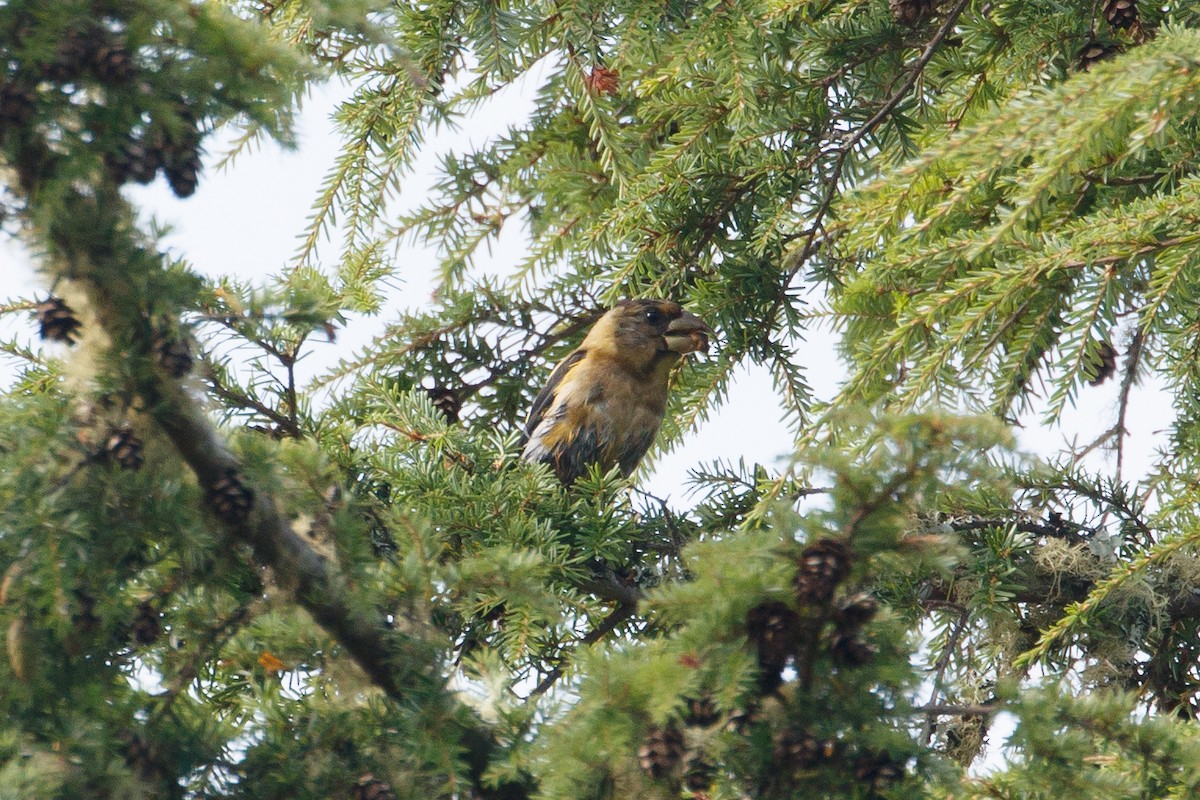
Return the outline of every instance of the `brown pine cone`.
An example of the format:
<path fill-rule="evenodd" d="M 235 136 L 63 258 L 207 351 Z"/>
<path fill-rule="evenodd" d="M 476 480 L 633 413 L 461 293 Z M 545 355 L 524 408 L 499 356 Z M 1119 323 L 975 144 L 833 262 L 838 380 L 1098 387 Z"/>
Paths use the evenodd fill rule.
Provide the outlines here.
<path fill-rule="evenodd" d="M 40 335 L 44 339 L 74 344 L 82 324 L 73 311 L 61 298 L 51 296 L 39 303 L 36 308 L 36 315 L 40 328 Z"/>
<path fill-rule="evenodd" d="M 937 9 L 937 0 L 889 0 L 889 7 L 897 24 L 912 27 L 933 16 Z"/>
<path fill-rule="evenodd" d="M 0 132 L 10 126 L 19 126 L 27 124 L 32 118 L 36 108 L 36 95 L 30 88 L 14 83 L 0 84 Z"/>
<path fill-rule="evenodd" d="M 1101 41 L 1093 38 L 1089 40 L 1077 54 L 1077 68 L 1082 71 L 1088 71 L 1096 64 L 1120 52 L 1123 47 L 1118 43 Z"/>
<path fill-rule="evenodd" d="M 136 615 L 130 627 L 130 634 L 135 642 L 142 645 L 149 645 L 157 641 L 162 632 L 161 619 L 158 609 L 149 601 L 143 601 L 138 607 Z"/>
<path fill-rule="evenodd" d="M 112 84 L 123 83 L 133 76 L 134 65 L 131 53 L 122 45 L 115 43 L 101 43 L 90 55 L 90 61 L 91 67 L 97 79 L 103 83 Z"/>
<path fill-rule="evenodd" d="M 638 752 L 639 766 L 653 778 L 659 779 L 667 775 L 680 761 L 684 752 L 684 741 L 682 733 L 671 724 L 666 727 L 650 727 Z"/>
<path fill-rule="evenodd" d="M 56 51 L 54 60 L 41 66 L 40 72 L 45 79 L 57 83 L 65 83 L 73 81 L 82 75 L 91 54 L 91 44 L 87 36 L 76 30 L 67 32 L 59 42 Z"/>
<path fill-rule="evenodd" d="M 704 753 L 698 749 L 691 749 L 686 752 L 682 759 L 683 785 L 692 792 L 700 792 L 706 790 L 711 785 L 715 772 L 715 768 L 712 763 L 708 761 Z"/>
<path fill-rule="evenodd" d="M 1136 0 L 1105 0 L 1103 7 L 1103 15 L 1110 25 L 1116 29 L 1125 30 L 1133 27 L 1138 23 L 1139 12 Z"/>
<path fill-rule="evenodd" d="M 353 789 L 352 796 L 354 800 L 396 800 L 396 795 L 390 784 L 374 777 L 370 772 L 360 778 Z"/>
<path fill-rule="evenodd" d="M 746 624 L 748 638 L 755 646 L 761 671 L 760 688 L 765 692 L 770 692 L 779 685 L 782 679 L 780 674 L 798 645 L 801 628 L 799 615 L 781 601 L 768 601 L 748 610 Z"/>
<path fill-rule="evenodd" d="M 437 386 L 425 390 L 429 396 L 433 405 L 441 412 L 447 423 L 453 425 L 459 421 L 462 403 L 455 392 L 445 387 Z"/>
<path fill-rule="evenodd" d="M 187 341 L 181 338 L 173 338 L 164 333 L 160 333 L 155 336 L 153 345 L 156 359 L 159 364 L 167 374 L 174 378 L 181 378 L 190 372 L 193 362 L 190 347 Z"/>
<path fill-rule="evenodd" d="M 687 698 L 687 709 L 683 720 L 687 726 L 707 727 L 717 722 L 720 716 L 711 697 L 706 695 L 699 698 Z"/>
<path fill-rule="evenodd" d="M 858 667 L 869 663 L 878 653 L 878 648 L 874 645 L 861 639 L 856 633 L 840 633 L 835 636 L 830 648 L 830 652 L 835 663 L 849 667 Z"/>
<path fill-rule="evenodd" d="M 849 547 L 842 541 L 828 538 L 819 540 L 808 546 L 801 552 L 794 584 L 797 601 L 803 605 L 819 605 L 828 602 L 832 597 L 837 586 L 848 574 L 850 569 L 851 555 Z"/>
<path fill-rule="evenodd" d="M 177 197 L 184 198 L 190 197 L 197 189 L 202 162 L 199 150 L 194 148 L 168 151 L 163 168 L 165 176 L 172 190 Z"/>
<path fill-rule="evenodd" d="M 218 517 L 229 524 L 239 524 L 247 518 L 254 502 L 254 493 L 243 482 L 238 472 L 233 469 L 227 469 L 223 477 L 211 484 L 207 494 L 206 501 Z"/>
<path fill-rule="evenodd" d="M 118 464 L 123 470 L 137 470 L 144 464 L 143 443 L 133 432 L 131 426 L 125 425 L 113 430 L 105 444 L 105 455 L 109 460 Z"/>
<path fill-rule="evenodd" d="M 1091 376 L 1086 378 L 1086 382 L 1091 386 L 1097 386 L 1105 382 L 1115 373 L 1117 364 L 1117 352 L 1108 341 L 1101 340 L 1094 343 L 1094 348 L 1085 354 L 1084 363 L 1084 373 Z"/>
<path fill-rule="evenodd" d="M 879 605 L 878 601 L 869 593 L 863 592 L 854 595 L 843 600 L 834 611 L 834 622 L 840 632 L 855 632 L 876 616 Z"/>

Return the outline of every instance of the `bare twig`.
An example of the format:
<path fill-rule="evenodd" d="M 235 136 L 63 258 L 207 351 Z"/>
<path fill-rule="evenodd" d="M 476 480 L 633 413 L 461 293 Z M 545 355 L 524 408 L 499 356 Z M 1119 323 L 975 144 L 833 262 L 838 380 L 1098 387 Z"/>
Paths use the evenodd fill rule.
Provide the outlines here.
<path fill-rule="evenodd" d="M 926 718 L 923 724 L 919 740 L 922 747 L 927 747 L 931 740 L 937 711 L 933 710 L 939 708 L 937 701 L 938 697 L 941 693 L 946 670 L 969 620 L 969 610 L 964 608 L 957 618 L 954 625 L 947 638 L 945 646 L 935 665 L 935 673 L 929 703 L 924 707 Z"/>
<path fill-rule="evenodd" d="M 915 713 L 925 714 L 931 719 L 938 716 L 958 716 L 962 717 L 987 716 L 1002 710 L 1003 706 L 994 703 L 984 704 L 952 704 L 930 703 L 924 706 L 913 709 Z M 927 746 L 929 741 L 924 739 L 923 744 Z"/>
<path fill-rule="evenodd" d="M 597 627 L 578 640 L 575 649 L 581 646 L 586 646 L 600 641 L 635 614 L 637 606 L 619 603 L 615 609 L 605 617 Z M 541 696 L 551 688 L 564 673 L 567 665 L 567 655 L 560 656 L 558 662 L 529 694 L 525 699 L 531 699 Z"/>

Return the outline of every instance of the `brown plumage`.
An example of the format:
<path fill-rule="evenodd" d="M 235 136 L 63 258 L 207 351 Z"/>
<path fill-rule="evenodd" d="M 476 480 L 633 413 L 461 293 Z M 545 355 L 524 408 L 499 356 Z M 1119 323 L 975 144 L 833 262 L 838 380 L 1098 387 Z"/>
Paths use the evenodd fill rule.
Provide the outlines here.
<path fill-rule="evenodd" d="M 525 426 L 524 460 L 549 464 L 563 484 L 570 484 L 595 463 L 603 473 L 617 466 L 625 477 L 631 474 L 653 442 L 665 411 L 671 368 L 687 353 L 708 350 L 708 329 L 704 322 L 674 302 L 662 300 L 633 300 L 621 302 L 597 321 L 579 347 L 559 364 L 536 399 Z"/>

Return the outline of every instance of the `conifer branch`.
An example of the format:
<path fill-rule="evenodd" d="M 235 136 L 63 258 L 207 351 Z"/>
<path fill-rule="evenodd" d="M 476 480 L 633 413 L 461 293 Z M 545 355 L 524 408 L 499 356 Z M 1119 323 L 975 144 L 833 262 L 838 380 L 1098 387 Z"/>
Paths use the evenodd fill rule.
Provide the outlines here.
<path fill-rule="evenodd" d="M 118 254 L 142 249 L 134 237 L 133 213 L 114 186 L 105 182 L 94 187 L 95 195 L 84 195 L 73 187 L 64 187 L 58 174 L 60 159 L 30 135 L 14 164 L 23 195 L 37 199 L 50 193 L 49 186 L 58 191 L 62 218 L 72 220 L 72 225 L 55 225 L 42 232 L 49 247 L 50 266 L 59 276 L 79 283 L 98 321 L 112 341 L 131 341 L 141 359 L 129 389 L 143 400 L 148 416 L 153 419 L 202 487 L 210 488 L 232 476 L 242 475 L 241 466 L 200 404 L 182 383 L 153 364 L 153 336 L 139 314 L 129 314 L 148 298 L 130 298 L 136 290 L 130 281 L 115 279 L 138 267 L 118 261 Z M 274 497 L 260 489 L 250 493 L 248 513 L 238 518 L 211 508 L 229 542 L 248 544 L 258 562 L 271 567 L 278 583 L 340 645 L 375 685 L 397 703 L 421 702 L 432 716 L 441 716 L 458 731 L 471 777 L 482 797 L 494 794 L 481 783 L 495 744 L 487 729 L 466 717 L 445 687 L 435 647 L 391 628 L 354 593 L 345 574 L 294 531 Z M 505 797 L 525 797 L 524 786 L 510 783 L 501 788 Z"/>
<path fill-rule="evenodd" d="M 773 320 L 787 300 L 788 289 L 795 278 L 823 244 L 824 221 L 836 198 L 847 160 L 853 149 L 869 136 L 910 93 L 940 46 L 952 31 L 959 17 L 969 4 L 971 0 L 958 0 L 947 13 L 944 20 L 912 65 L 898 88 L 871 117 L 856 130 L 846 135 L 836 146 L 836 153 L 828 173 L 823 182 L 823 199 L 813 214 L 802 246 L 785 260 L 777 298 L 766 318 Z"/>

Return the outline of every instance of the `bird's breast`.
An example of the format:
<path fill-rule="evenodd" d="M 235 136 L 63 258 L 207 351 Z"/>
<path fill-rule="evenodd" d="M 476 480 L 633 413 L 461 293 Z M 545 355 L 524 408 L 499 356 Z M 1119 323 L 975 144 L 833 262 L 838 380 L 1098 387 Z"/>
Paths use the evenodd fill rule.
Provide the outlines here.
<path fill-rule="evenodd" d="M 625 474 L 629 474 L 651 445 L 660 426 L 666 403 L 665 387 L 660 388 L 645 380 L 613 370 L 592 369 L 588 375 L 580 375 L 560 392 L 555 405 L 560 408 L 561 420 L 549 434 L 546 444 L 550 448 L 570 446 L 571 440 L 581 438 L 595 442 L 601 467 L 606 470 L 619 464 Z"/>

